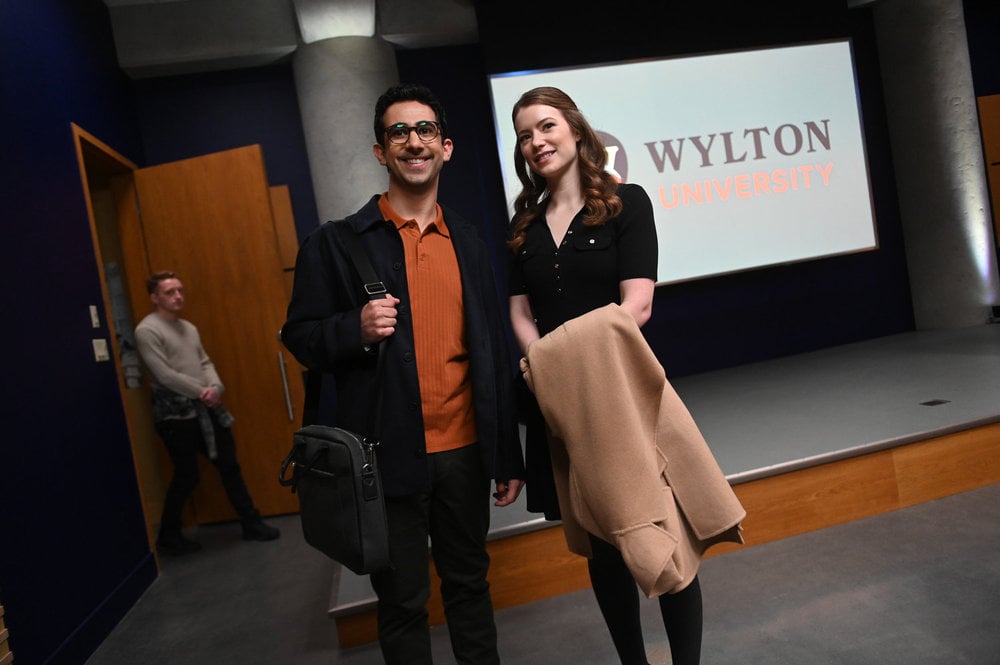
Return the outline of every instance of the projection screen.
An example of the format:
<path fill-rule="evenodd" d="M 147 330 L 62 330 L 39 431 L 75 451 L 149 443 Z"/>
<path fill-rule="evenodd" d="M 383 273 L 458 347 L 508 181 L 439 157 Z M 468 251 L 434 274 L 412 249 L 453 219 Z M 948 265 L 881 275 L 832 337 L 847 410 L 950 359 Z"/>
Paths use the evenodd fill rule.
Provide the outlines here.
<path fill-rule="evenodd" d="M 850 41 L 840 40 L 771 48 L 570 68 L 493 74 L 489 80 L 508 209 L 520 187 L 512 163 L 515 140 L 510 113 L 520 94 L 536 86 L 556 86 L 570 95 L 606 143 L 608 159 L 607 168 L 623 181 L 641 184 L 653 201 L 659 248 L 658 283 L 672 283 L 767 266 L 875 249 L 877 244 L 859 102 Z"/>

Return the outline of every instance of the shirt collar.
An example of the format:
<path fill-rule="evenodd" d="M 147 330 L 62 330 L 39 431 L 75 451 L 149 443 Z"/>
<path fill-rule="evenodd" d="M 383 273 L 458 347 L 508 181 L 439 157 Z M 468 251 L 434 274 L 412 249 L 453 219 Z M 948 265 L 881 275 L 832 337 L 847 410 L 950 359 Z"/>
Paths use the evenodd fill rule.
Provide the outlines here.
<path fill-rule="evenodd" d="M 378 205 L 381 212 L 386 219 L 394 224 L 399 231 L 408 224 L 416 224 L 414 219 L 406 219 L 399 215 L 391 205 L 386 192 L 379 197 Z M 444 237 L 449 237 L 450 235 L 444 219 L 442 208 L 439 204 L 435 204 L 436 214 L 436 218 L 428 226 L 426 230 L 435 230 Z"/>

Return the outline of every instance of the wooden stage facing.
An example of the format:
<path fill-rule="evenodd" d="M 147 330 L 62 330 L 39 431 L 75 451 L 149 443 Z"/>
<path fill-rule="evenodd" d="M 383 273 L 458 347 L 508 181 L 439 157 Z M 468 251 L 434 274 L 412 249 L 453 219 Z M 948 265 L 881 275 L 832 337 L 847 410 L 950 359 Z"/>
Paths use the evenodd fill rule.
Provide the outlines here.
<path fill-rule="evenodd" d="M 867 517 L 1000 482 L 1000 325 L 987 324 L 970 328 L 912 332 L 675 380 L 674 386 L 697 421 L 749 515 L 743 523 L 746 545 L 716 545 L 707 557 Z M 490 580 L 495 608 L 502 609 L 589 587 L 585 560 L 568 552 L 560 528 L 524 511 L 523 498 L 516 507 L 495 510 L 489 546 L 492 559 Z M 335 580 L 329 613 L 336 621 L 340 646 L 347 648 L 376 640 L 374 597 L 366 579 L 343 569 Z M 440 596 L 434 588 L 429 606 L 432 625 L 444 623 Z"/>

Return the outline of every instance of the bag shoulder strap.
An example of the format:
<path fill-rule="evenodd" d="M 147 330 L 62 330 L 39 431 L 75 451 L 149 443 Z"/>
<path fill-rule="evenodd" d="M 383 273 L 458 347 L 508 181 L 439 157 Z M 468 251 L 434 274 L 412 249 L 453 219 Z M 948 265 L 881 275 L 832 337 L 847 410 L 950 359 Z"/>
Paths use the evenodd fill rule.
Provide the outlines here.
<path fill-rule="evenodd" d="M 387 291 L 385 284 L 378 277 L 353 227 L 345 220 L 335 221 L 335 227 L 349 254 L 355 268 L 362 280 L 364 292 L 370 301 L 385 298 Z M 385 369 L 385 342 L 377 344 L 377 356 L 375 392 L 373 403 L 375 407 L 368 415 L 368 424 L 366 442 L 373 447 L 380 443 L 381 423 L 379 416 L 383 410 L 383 388 Z"/>
<path fill-rule="evenodd" d="M 385 285 L 378 277 L 354 229 L 348 221 L 340 220 L 334 223 L 339 235 L 345 246 L 358 273 L 362 280 L 365 293 L 370 300 L 384 298 L 387 292 Z"/>

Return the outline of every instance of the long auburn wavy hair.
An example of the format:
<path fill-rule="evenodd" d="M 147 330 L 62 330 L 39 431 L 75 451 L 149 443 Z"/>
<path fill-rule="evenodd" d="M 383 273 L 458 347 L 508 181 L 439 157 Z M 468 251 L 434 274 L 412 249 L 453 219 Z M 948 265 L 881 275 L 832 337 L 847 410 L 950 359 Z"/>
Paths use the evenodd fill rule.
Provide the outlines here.
<path fill-rule="evenodd" d="M 607 158 L 605 148 L 594 130 L 573 101 L 566 93 L 556 87 L 537 87 L 522 94 L 512 109 L 512 122 L 516 120 L 517 112 L 526 107 L 536 105 L 548 105 L 560 111 L 571 128 L 582 137 L 578 140 L 579 167 L 585 211 L 582 223 L 590 226 L 598 226 L 617 216 L 622 211 L 622 203 L 616 192 L 618 182 L 604 169 Z M 548 190 L 547 180 L 529 169 L 518 142 L 514 150 L 515 171 L 522 185 L 522 190 L 515 199 L 508 244 L 515 253 L 524 244 L 528 227 L 541 215 L 541 204 Z"/>

